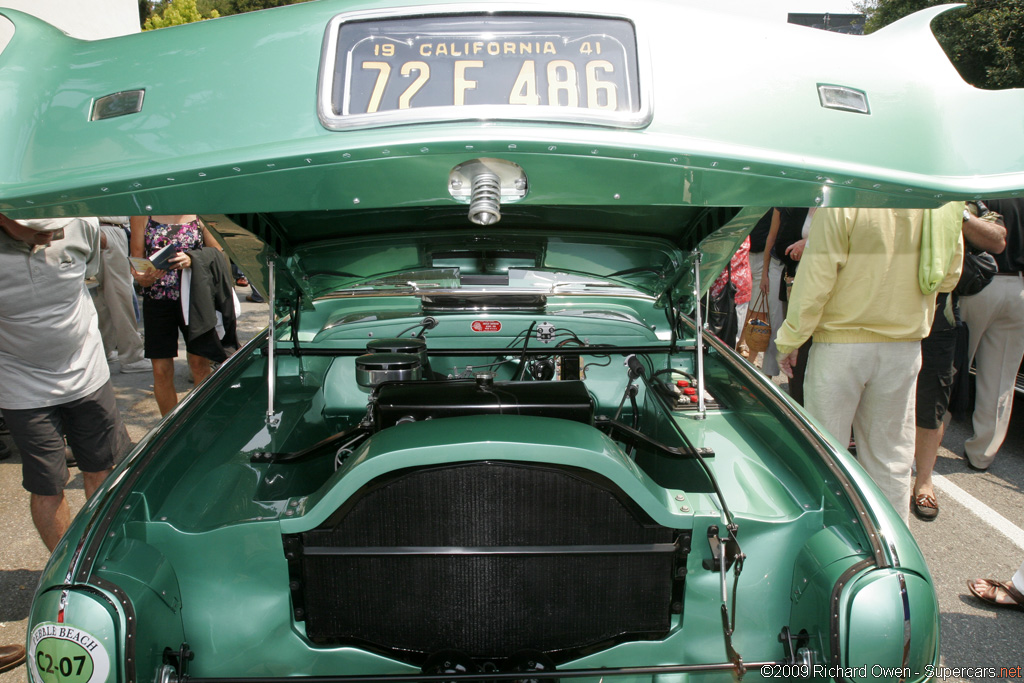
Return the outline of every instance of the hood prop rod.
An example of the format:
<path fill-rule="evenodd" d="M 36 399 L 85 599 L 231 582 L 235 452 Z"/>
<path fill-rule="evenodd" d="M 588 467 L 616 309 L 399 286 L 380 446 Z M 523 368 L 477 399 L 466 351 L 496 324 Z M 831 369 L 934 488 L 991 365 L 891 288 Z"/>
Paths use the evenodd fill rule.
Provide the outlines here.
<path fill-rule="evenodd" d="M 704 347 L 702 314 L 700 304 L 700 268 L 702 255 L 699 249 L 695 249 L 693 266 L 694 272 L 694 290 L 696 335 L 697 394 L 698 400 L 698 410 L 696 415 L 697 419 L 706 419 L 706 408 L 705 404 L 703 354 Z"/>
<path fill-rule="evenodd" d="M 741 679 L 747 668 L 740 654 L 735 650 L 732 639 L 735 629 L 737 610 L 736 604 L 739 577 L 746 557 L 740 548 L 736 537 L 737 525 L 728 522 L 725 526 L 726 532 L 725 537 L 719 537 L 719 526 L 713 525 L 708 527 L 707 534 L 712 557 L 703 561 L 703 568 L 719 572 L 720 580 L 722 629 L 728 658 L 735 666 L 738 675 Z M 731 599 L 731 618 L 729 604 L 730 599 L 727 583 L 727 572 L 731 565 L 734 572 L 734 578 Z"/>
<path fill-rule="evenodd" d="M 276 371 L 275 356 L 275 349 L 276 331 L 275 327 L 276 297 L 276 281 L 275 262 L 272 256 L 267 258 L 268 268 L 268 302 L 269 306 L 267 372 L 268 406 L 265 419 L 267 427 L 274 430 L 280 423 L 281 415 L 274 412 Z"/>
<path fill-rule="evenodd" d="M 291 317 L 291 338 L 294 350 L 293 352 L 296 357 L 300 356 L 299 328 L 300 324 L 300 314 L 302 306 L 303 296 L 301 291 L 297 291 L 295 305 Z"/>

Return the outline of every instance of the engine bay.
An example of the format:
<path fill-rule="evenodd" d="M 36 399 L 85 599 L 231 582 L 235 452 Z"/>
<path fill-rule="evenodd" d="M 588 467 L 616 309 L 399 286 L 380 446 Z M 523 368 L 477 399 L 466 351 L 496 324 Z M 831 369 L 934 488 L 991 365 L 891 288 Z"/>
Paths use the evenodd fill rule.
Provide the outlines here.
<path fill-rule="evenodd" d="M 417 335 L 373 338 L 357 351 L 348 344 L 333 353 L 322 379 L 325 423 L 336 426 L 336 434 L 302 450 L 289 453 L 255 452 L 253 462 L 296 462 L 335 452 L 336 469 L 367 437 L 402 425 L 449 418 L 491 415 L 531 416 L 571 421 L 594 427 L 611 436 L 632 459 L 644 451 L 675 457 L 713 456 L 711 448 L 694 448 L 672 417 L 724 407 L 716 395 L 705 388 L 701 406 L 692 345 L 673 356 L 666 347 L 635 342 L 656 340 L 635 336 L 631 345 L 608 344 L 543 319 L 520 323 L 523 328 L 502 348 L 449 348 L 441 339 L 436 342 L 426 334 L 438 327 L 438 319 L 429 316 L 404 331 L 419 330 Z M 611 328 L 624 326 L 619 320 Z"/>

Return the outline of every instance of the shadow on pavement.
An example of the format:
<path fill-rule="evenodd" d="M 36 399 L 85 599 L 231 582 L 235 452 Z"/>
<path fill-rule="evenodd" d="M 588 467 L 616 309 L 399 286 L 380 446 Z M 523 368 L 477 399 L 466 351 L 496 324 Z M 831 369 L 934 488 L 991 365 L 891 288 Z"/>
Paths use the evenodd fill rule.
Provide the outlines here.
<path fill-rule="evenodd" d="M 0 592 L 3 596 L 3 600 L 0 600 L 0 622 L 19 621 L 28 617 L 30 607 L 34 591 L 41 575 L 41 570 L 20 569 L 0 570 Z"/>

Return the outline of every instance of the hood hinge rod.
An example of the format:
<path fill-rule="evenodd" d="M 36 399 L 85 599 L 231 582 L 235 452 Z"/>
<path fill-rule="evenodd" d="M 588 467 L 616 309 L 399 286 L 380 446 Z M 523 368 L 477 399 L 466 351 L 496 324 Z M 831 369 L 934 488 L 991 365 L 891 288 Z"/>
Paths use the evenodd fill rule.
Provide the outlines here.
<path fill-rule="evenodd" d="M 693 251 L 694 257 L 694 290 L 696 335 L 697 394 L 698 400 L 698 410 L 696 415 L 697 419 L 706 419 L 706 409 L 704 395 L 704 382 L 703 353 L 704 347 L 702 314 L 700 304 L 700 268 L 702 256 L 698 248 Z"/>
<path fill-rule="evenodd" d="M 708 528 L 708 536 L 713 556 L 710 568 L 718 569 L 721 581 L 721 614 L 726 652 L 729 659 L 736 668 L 737 677 L 742 679 L 747 669 L 740 654 L 733 648 L 732 637 L 735 630 L 736 610 L 736 601 L 738 589 L 738 582 L 745 558 L 739 546 L 736 536 L 738 528 L 735 524 L 726 524 L 727 535 L 723 538 L 718 538 L 718 526 L 713 526 Z M 727 572 L 731 560 L 733 565 L 734 579 L 731 599 L 732 603 L 732 614 L 730 620 L 729 598 L 727 592 Z"/>
<path fill-rule="evenodd" d="M 274 412 L 276 370 L 275 355 L 276 333 L 275 324 L 276 302 L 276 281 L 275 262 L 272 255 L 267 258 L 268 268 L 268 302 L 269 306 L 267 372 L 268 406 L 266 414 L 266 425 L 271 429 L 275 429 L 280 423 L 281 415 Z"/>

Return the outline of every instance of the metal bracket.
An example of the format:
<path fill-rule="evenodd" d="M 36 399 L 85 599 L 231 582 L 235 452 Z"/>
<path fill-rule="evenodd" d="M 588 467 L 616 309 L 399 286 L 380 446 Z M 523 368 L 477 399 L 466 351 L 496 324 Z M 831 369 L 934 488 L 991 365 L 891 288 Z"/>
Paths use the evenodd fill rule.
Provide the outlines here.
<path fill-rule="evenodd" d="M 787 664 L 796 664 L 796 650 L 791 631 L 788 626 L 784 626 L 779 634 L 778 639 L 783 645 L 785 659 Z"/>
<path fill-rule="evenodd" d="M 187 642 L 183 642 L 177 652 L 168 647 L 164 649 L 162 658 L 164 666 L 160 670 L 160 679 L 161 683 L 170 683 L 173 681 L 178 681 L 182 682 L 187 681 L 189 663 L 194 657 L 194 653 L 189 647 Z M 172 667 L 177 673 L 176 677 L 171 671 Z"/>
<path fill-rule="evenodd" d="M 707 536 L 713 558 L 705 558 L 702 564 L 705 569 L 717 572 L 722 572 L 721 560 L 724 552 L 726 565 L 725 570 L 729 570 L 738 557 L 742 561 L 743 556 L 739 551 L 739 544 L 731 537 L 723 540 L 719 536 L 719 528 L 716 524 L 708 527 Z"/>
<path fill-rule="evenodd" d="M 789 627 L 784 625 L 777 639 L 783 644 L 786 665 L 802 667 L 807 672 L 804 677 L 810 677 L 815 665 L 815 652 L 808 647 L 809 637 L 806 631 L 794 637 Z"/>

